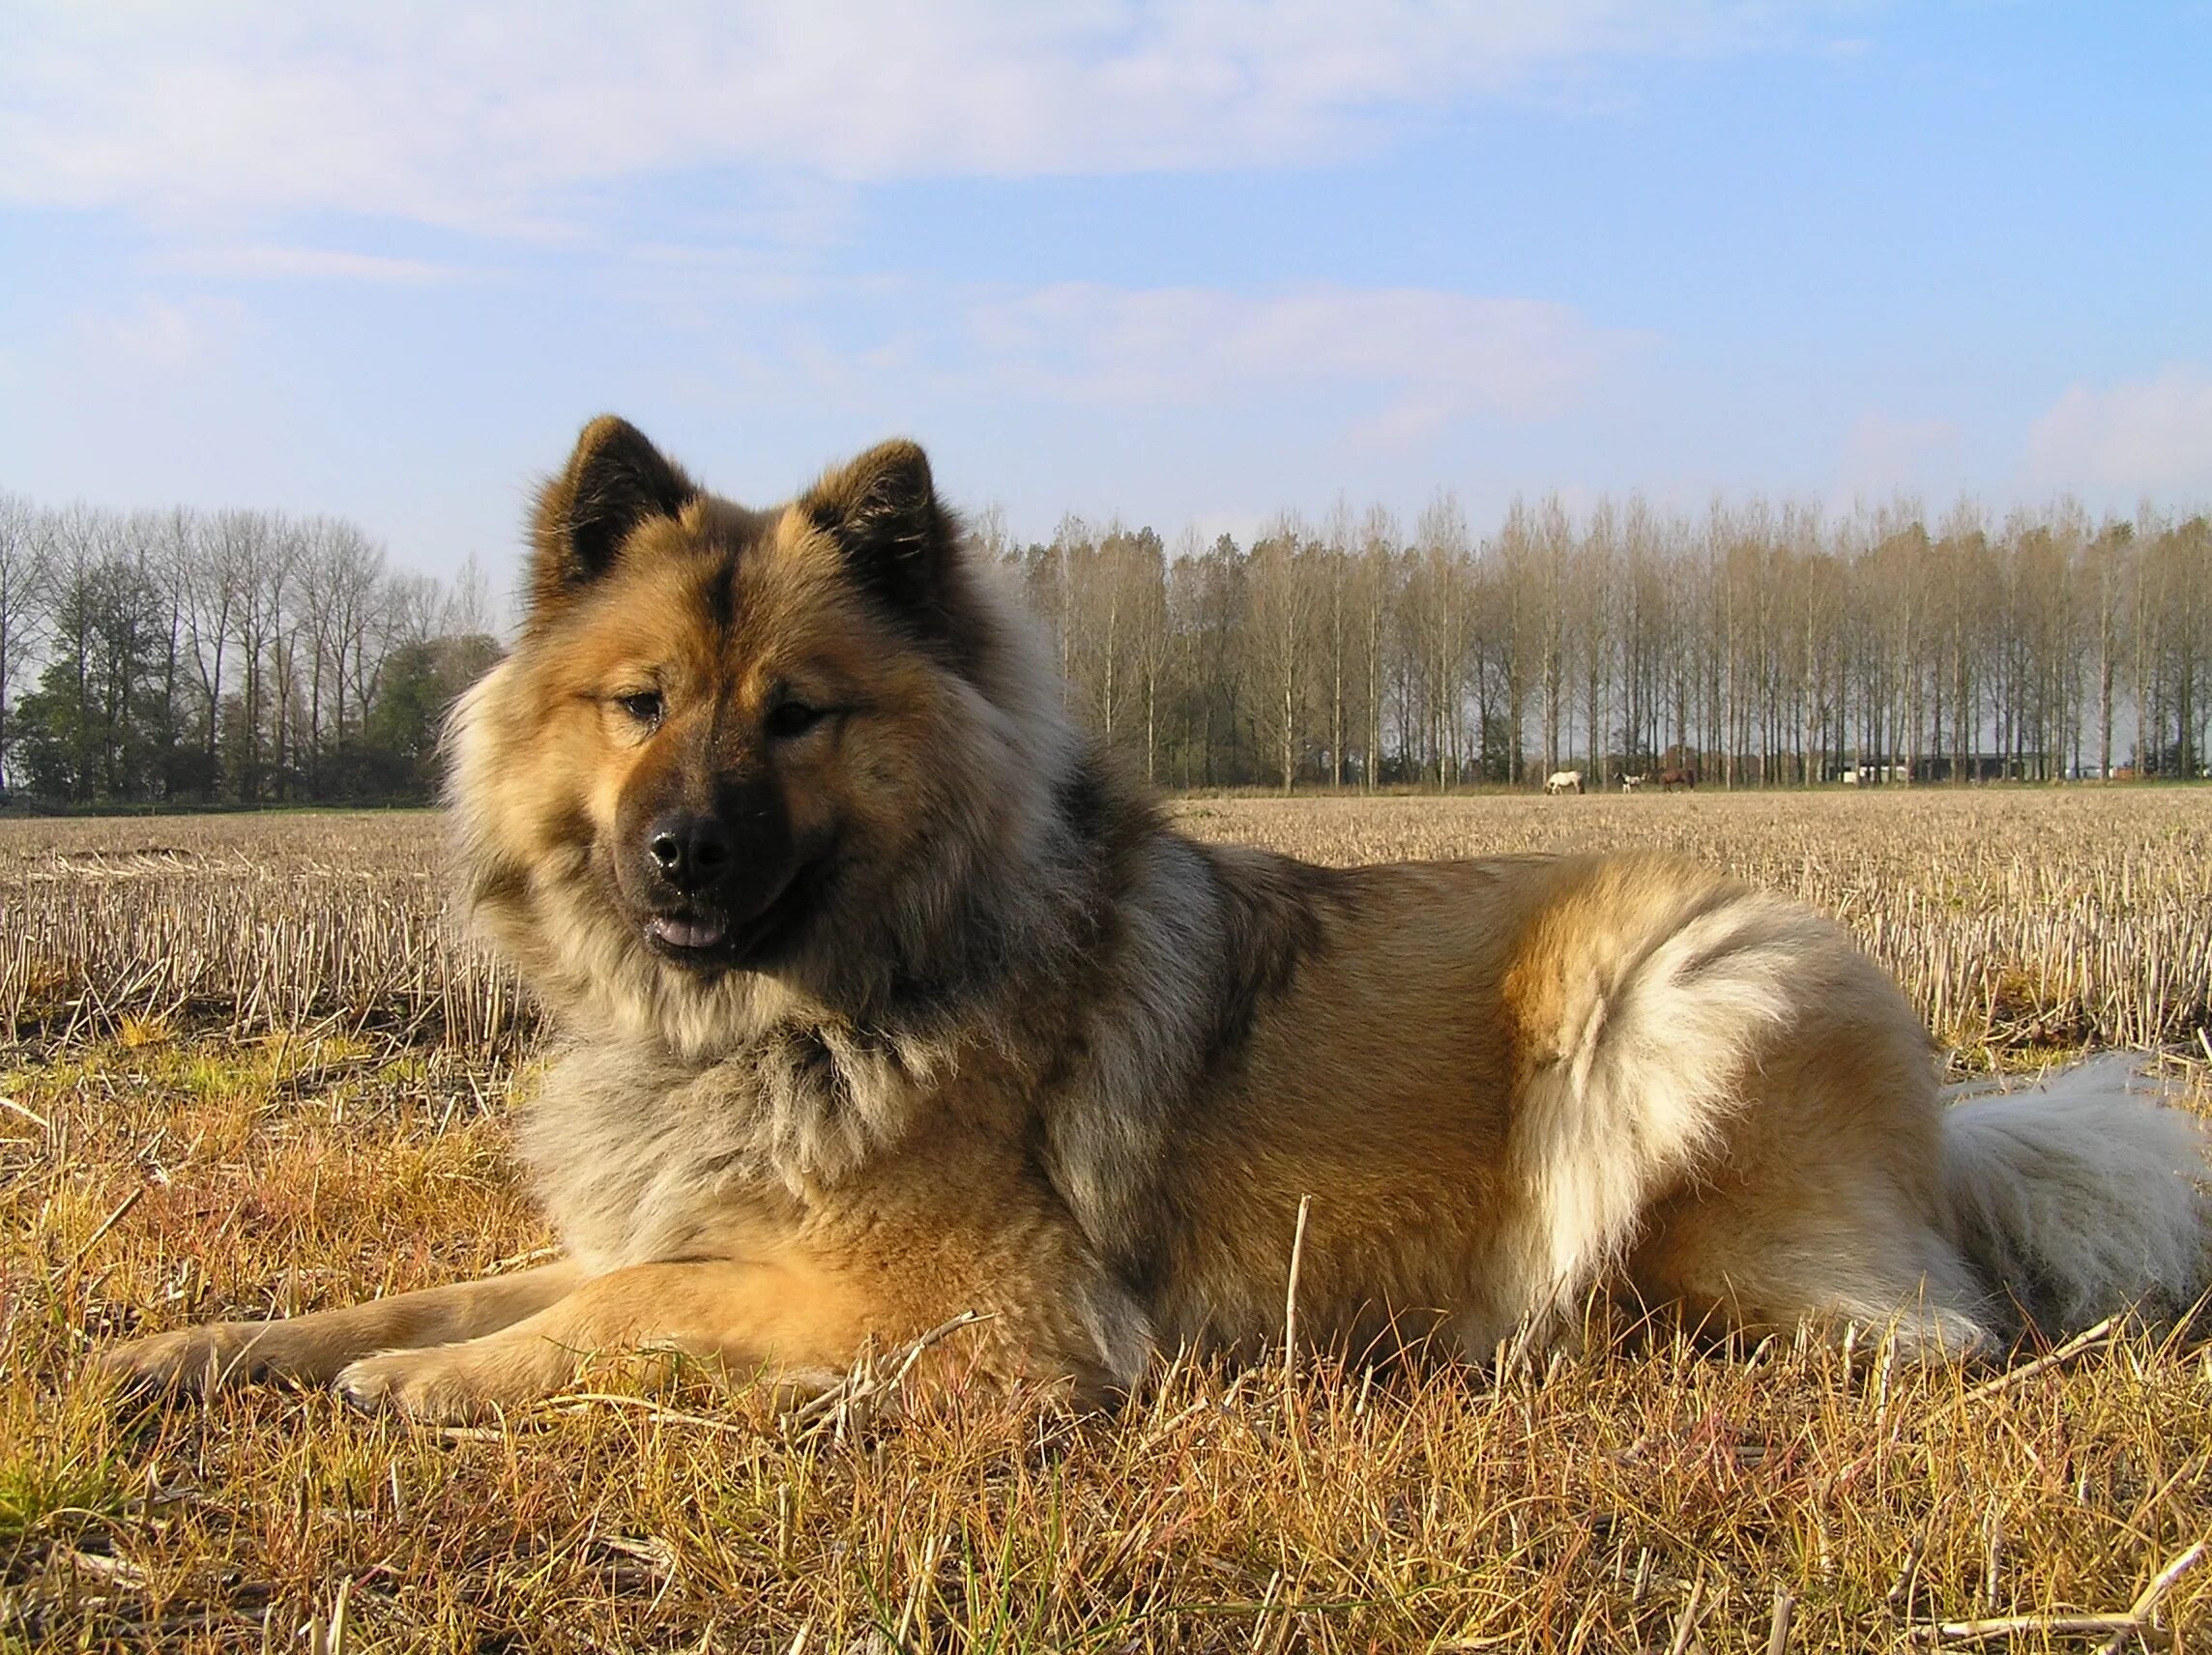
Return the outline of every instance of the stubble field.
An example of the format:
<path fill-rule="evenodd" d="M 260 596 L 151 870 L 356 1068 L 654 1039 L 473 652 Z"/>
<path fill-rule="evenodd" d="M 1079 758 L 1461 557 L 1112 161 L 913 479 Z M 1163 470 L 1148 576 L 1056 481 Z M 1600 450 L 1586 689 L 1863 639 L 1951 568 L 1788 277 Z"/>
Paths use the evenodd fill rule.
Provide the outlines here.
<path fill-rule="evenodd" d="M 79 1378 L 94 1342 L 200 1319 L 308 1309 L 521 1263 L 547 1245 L 505 1158 L 509 1107 L 528 1088 L 540 1035 L 516 983 L 443 919 L 431 818 L 377 815 L 0 823 L 0 1646 L 109 1648 L 1212 1649 L 1852 1650 L 1931 1645 L 1946 1624 L 2020 1650 L 2212 1640 L 2212 1563 L 2159 1577 L 2212 1534 L 2212 1351 L 2185 1335 L 2119 1327 L 2051 1363 L 1997 1372 L 1897 1369 L 1874 1334 L 1851 1349 L 1700 1350 L 1661 1331 L 1532 1372 L 1172 1369 L 1119 1420 L 1067 1421 L 1023 1397 L 966 1394 L 782 1419 L 738 1379 L 697 1374 L 673 1392 L 584 1391 L 486 1429 L 432 1431 L 354 1417 L 328 1396 L 256 1390 L 164 1411 L 126 1408 Z M 1656 843 L 1744 873 L 1841 916 L 1920 1002 L 1962 1073 L 2025 1070 L 2094 1045 L 2164 1050 L 2163 1071 L 2199 1113 L 2212 1102 L 2212 796 L 2182 790 L 1184 802 L 1183 828 L 1334 861 Z"/>

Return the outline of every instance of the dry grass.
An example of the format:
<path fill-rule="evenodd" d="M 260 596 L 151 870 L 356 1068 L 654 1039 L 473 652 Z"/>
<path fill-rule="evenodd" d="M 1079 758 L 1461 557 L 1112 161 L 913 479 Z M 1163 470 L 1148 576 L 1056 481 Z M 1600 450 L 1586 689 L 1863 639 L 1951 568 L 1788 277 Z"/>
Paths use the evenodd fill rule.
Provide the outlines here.
<path fill-rule="evenodd" d="M 323 1029 L 376 1030 L 470 1048 L 505 1046 L 529 1019 L 517 981 L 446 920 L 435 817 L 423 812 L 0 822 L 0 1031 L 118 1036 L 131 1027 L 188 1027 L 240 1035 Z"/>
<path fill-rule="evenodd" d="M 1663 845 L 1786 891 L 1844 919 L 1902 980 L 1941 1036 L 1972 1063 L 2007 1054 L 2177 1042 L 2212 1018 L 2212 797 L 2170 789 L 1575 798 L 1210 799 L 1179 806 L 1181 825 L 1201 837 L 1251 840 L 1332 863 L 1543 849 Z M 453 929 L 444 915 L 434 818 L 421 813 L 0 823 L 0 1031 L 115 1037 L 133 1025 L 253 1033 L 375 1030 L 474 1049 L 513 1050 L 531 1016 L 514 976 Z"/>
<path fill-rule="evenodd" d="M 91 1340 L 212 1316 L 309 1308 L 519 1262 L 547 1239 L 509 1179 L 504 1105 L 528 1052 L 512 985 L 440 929 L 420 817 L 0 825 L 0 1002 L 19 1031 L 0 1089 L 0 1643 L 61 1648 L 1246 1649 L 1767 1650 L 1782 1599 L 1790 1650 L 1906 1648 L 1917 1625 L 2024 1615 L 2004 1648 L 2093 1650 L 2125 1631 L 2060 1634 L 2058 1616 L 2117 1613 L 2212 1527 L 2212 1352 L 2132 1329 L 2012 1377 L 1891 1369 L 1881 1348 L 1701 1350 L 1657 1334 L 1501 1382 L 1454 1367 L 1378 1374 L 1175 1371 L 1124 1419 L 1078 1423 L 987 1393 L 918 1399 L 903 1416 L 780 1421 L 742 1383 L 706 1374 L 652 1400 L 608 1385 L 479 1432 L 421 1432 L 350 1416 L 327 1397 L 257 1391 L 169 1413 L 125 1413 L 76 1378 Z M 1670 842 L 1784 886 L 1850 919 L 1978 1057 L 2036 1052 L 2087 1035 L 2198 1040 L 2211 992 L 2212 809 L 2188 794 L 1920 798 L 1212 801 L 1183 807 L 1198 832 L 1267 840 L 1330 859 L 1569 844 Z M 2212 1565 L 2175 1581 L 2142 1626 L 2153 1643 L 2212 1641 Z M 2173 1060 L 2199 1110 L 2212 1106 L 2212 1062 Z"/>

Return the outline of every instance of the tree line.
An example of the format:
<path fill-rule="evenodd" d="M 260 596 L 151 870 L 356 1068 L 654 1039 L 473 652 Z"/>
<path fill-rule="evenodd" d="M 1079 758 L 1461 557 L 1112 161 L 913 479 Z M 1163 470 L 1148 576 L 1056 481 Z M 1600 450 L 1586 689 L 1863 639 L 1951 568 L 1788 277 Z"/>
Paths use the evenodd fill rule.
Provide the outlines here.
<path fill-rule="evenodd" d="M 1670 768 L 1725 786 L 2203 774 L 2212 741 L 2212 524 L 2203 513 L 2094 519 L 2071 502 L 1992 522 L 1968 502 L 1934 521 L 1910 501 L 1828 521 L 1815 508 L 1749 499 L 1685 517 L 1633 497 L 1572 512 L 1557 497 L 1513 503 L 1493 533 L 1476 537 L 1452 496 L 1440 495 L 1407 532 L 1385 508 L 1274 519 L 1249 543 L 1064 519 L 1049 542 L 1015 543 L 992 510 L 975 524 L 980 548 L 1008 566 L 1044 624 L 1077 711 L 1151 780 L 1175 787 L 1533 785 L 1557 769 L 1580 769 L 1594 787 Z M 471 569 L 451 585 L 390 567 L 383 547 L 353 523 L 248 510 L 47 508 L 0 493 L 0 793 L 58 803 L 419 802 L 435 794 L 438 726 L 453 697 L 500 655 L 483 581 Z"/>
<path fill-rule="evenodd" d="M 352 522 L 247 510 L 115 511 L 77 504 L 53 509 L 0 492 L 0 795 L 72 805 L 425 801 L 436 790 L 436 732 L 450 701 L 499 655 L 481 580 L 467 572 L 453 585 L 389 567 L 384 548 Z"/>
<path fill-rule="evenodd" d="M 1493 533 L 1477 537 L 1454 499 L 1440 495 L 1407 533 L 1388 510 L 1337 508 L 1318 523 L 1284 515 L 1244 545 L 1186 533 L 1172 552 L 1153 530 L 1064 520 L 1050 542 L 1015 545 L 987 512 L 979 537 L 1016 574 L 1052 634 L 1073 701 L 1151 778 L 1175 786 L 1533 786 L 1557 769 L 1580 769 L 1592 786 L 1671 768 L 1722 786 L 2203 775 L 2212 714 L 2212 525 L 2202 513 L 2095 520 L 2071 501 L 1993 523 L 1969 502 L 1935 520 L 1909 501 L 1826 522 L 1816 508 L 1748 499 L 1685 517 L 1633 497 L 1571 512 L 1557 497 L 1515 502 Z"/>

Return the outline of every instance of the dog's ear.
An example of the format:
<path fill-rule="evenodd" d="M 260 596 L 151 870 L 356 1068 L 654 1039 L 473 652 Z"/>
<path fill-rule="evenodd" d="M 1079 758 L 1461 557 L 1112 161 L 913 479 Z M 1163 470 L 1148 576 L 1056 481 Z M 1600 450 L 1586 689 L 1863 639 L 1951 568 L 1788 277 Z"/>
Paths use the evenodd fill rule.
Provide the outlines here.
<path fill-rule="evenodd" d="M 698 493 L 696 486 L 631 423 L 608 414 L 594 420 L 584 428 L 565 468 L 539 491 L 534 521 L 530 605 L 534 614 L 551 610 L 611 569 L 634 528 L 653 517 L 675 517 Z"/>
<path fill-rule="evenodd" d="M 797 503 L 815 526 L 840 548 L 850 578 L 898 616 L 922 623 L 926 629 L 945 621 L 946 578 L 957 549 L 958 526 L 936 499 L 927 455 L 912 441 L 890 440 L 827 475 Z"/>

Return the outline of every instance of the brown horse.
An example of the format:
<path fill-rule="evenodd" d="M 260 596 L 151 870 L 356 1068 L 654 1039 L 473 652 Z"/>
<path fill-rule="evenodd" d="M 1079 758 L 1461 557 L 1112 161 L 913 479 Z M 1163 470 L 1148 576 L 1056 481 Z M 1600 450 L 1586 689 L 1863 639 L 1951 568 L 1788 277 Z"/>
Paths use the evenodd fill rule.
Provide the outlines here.
<path fill-rule="evenodd" d="M 1697 774 L 1694 769 L 1683 767 L 1663 769 L 1658 773 L 1655 779 L 1663 792 L 1671 792 L 1678 788 L 1696 789 Z"/>

